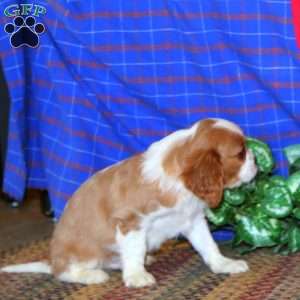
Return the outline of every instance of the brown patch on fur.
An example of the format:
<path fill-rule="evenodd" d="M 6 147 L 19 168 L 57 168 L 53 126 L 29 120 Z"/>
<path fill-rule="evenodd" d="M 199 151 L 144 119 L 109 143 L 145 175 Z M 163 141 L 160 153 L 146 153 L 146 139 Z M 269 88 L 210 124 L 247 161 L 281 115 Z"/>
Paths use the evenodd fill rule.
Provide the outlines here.
<path fill-rule="evenodd" d="M 166 173 L 170 175 L 175 177 L 179 177 L 182 173 L 184 166 L 184 161 L 195 151 L 201 149 L 202 138 L 206 131 L 210 130 L 216 121 L 209 119 L 199 122 L 198 127 L 194 136 L 182 141 L 178 144 L 174 144 L 174 146 L 170 149 L 163 162 L 163 166 Z"/>
<path fill-rule="evenodd" d="M 190 156 L 185 163 L 186 163 L 185 169 L 181 176 L 182 179 L 186 187 L 194 193 L 198 198 L 203 199 L 208 203 L 209 207 L 213 208 L 218 206 L 222 198 L 223 190 L 223 180 L 224 176 L 222 167 L 219 155 L 213 150 L 199 150 L 199 151 Z"/>

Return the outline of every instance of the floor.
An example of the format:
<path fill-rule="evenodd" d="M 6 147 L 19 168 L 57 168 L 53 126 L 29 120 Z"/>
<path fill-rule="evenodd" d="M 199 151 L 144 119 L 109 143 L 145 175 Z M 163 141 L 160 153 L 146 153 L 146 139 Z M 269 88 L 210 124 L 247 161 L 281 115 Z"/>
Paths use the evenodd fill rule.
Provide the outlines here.
<path fill-rule="evenodd" d="M 49 236 L 53 230 L 53 221 L 42 214 L 40 203 L 40 194 L 36 191 L 30 191 L 20 207 L 16 208 L 12 208 L 9 202 L 5 201 L 3 197 L 0 194 L 0 251 L 4 251 L 23 244 Z"/>

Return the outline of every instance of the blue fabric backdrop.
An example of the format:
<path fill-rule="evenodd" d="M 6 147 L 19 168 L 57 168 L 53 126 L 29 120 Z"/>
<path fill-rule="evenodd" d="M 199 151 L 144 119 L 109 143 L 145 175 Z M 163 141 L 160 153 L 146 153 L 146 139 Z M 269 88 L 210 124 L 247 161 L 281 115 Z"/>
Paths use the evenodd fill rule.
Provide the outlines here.
<path fill-rule="evenodd" d="M 25 187 L 48 189 L 57 218 L 61 214 L 67 200 L 83 181 L 96 171 L 146 149 L 148 145 L 173 131 L 190 125 L 201 118 L 212 117 L 223 117 L 238 123 L 248 135 L 256 137 L 269 143 L 277 160 L 277 171 L 286 175 L 286 163 L 282 151 L 283 146 L 299 142 L 300 130 L 300 53 L 296 46 L 290 0 L 254 0 L 250 1 L 222 0 L 199 0 L 63 1 L 36 1 L 46 9 L 46 13 L 36 17 L 37 21 L 45 25 L 45 32 L 39 35 L 39 45 L 35 48 L 24 46 L 14 49 L 10 44 L 9 34 L 0 28 L 0 52 L 12 102 L 10 116 L 8 150 L 5 169 L 4 190 L 17 199 L 22 199 Z M 13 18 L 1 14 L 1 24 L 12 22 Z M 1 1 L 1 12 L 9 5 L 19 1 Z"/>

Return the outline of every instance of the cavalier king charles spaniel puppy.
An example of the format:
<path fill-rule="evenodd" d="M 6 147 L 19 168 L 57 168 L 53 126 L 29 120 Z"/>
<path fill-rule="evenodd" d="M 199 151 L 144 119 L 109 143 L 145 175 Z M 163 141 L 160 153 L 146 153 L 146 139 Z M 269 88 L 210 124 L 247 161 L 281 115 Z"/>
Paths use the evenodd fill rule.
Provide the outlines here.
<path fill-rule="evenodd" d="M 143 287 L 155 284 L 155 277 L 144 267 L 154 259 L 146 254 L 159 248 L 162 243 L 181 234 L 187 239 L 214 273 L 236 273 L 248 271 L 248 267 L 246 261 L 227 258 L 222 255 L 211 235 L 205 217 L 205 207 L 214 208 L 218 206 L 222 198 L 224 188 L 233 188 L 252 180 L 257 172 L 254 156 L 245 146 L 245 137 L 241 129 L 233 123 L 222 119 L 205 119 L 184 130 L 179 130 L 154 143 L 144 152 L 99 171 L 81 185 L 68 202 L 64 212 L 55 229 L 51 243 L 49 261 L 10 266 L 1 269 L 6 272 L 38 272 L 54 274 L 60 280 L 69 282 L 87 284 L 96 284 L 106 282 L 109 276 L 104 269 L 121 269 L 124 283 L 127 287 Z"/>

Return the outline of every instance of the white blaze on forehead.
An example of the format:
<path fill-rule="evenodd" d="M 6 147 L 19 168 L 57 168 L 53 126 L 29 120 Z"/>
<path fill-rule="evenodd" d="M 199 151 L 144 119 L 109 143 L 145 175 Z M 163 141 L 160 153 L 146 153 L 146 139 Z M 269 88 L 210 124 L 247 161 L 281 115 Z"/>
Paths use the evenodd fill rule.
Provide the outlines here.
<path fill-rule="evenodd" d="M 227 120 L 221 119 L 213 119 L 217 122 L 212 126 L 215 127 L 220 127 L 225 128 L 240 134 L 243 135 L 243 133 L 241 129 L 235 124 Z"/>
<path fill-rule="evenodd" d="M 158 181 L 162 190 L 183 190 L 183 183 L 179 181 L 168 175 L 165 171 L 163 167 L 163 162 L 166 157 L 170 151 L 174 147 L 186 141 L 191 138 L 196 134 L 199 123 L 195 123 L 193 126 L 187 129 L 178 130 L 167 136 L 161 140 L 152 144 L 148 149 L 143 155 L 144 159 L 142 165 L 142 174 L 145 179 L 151 182 Z"/>

